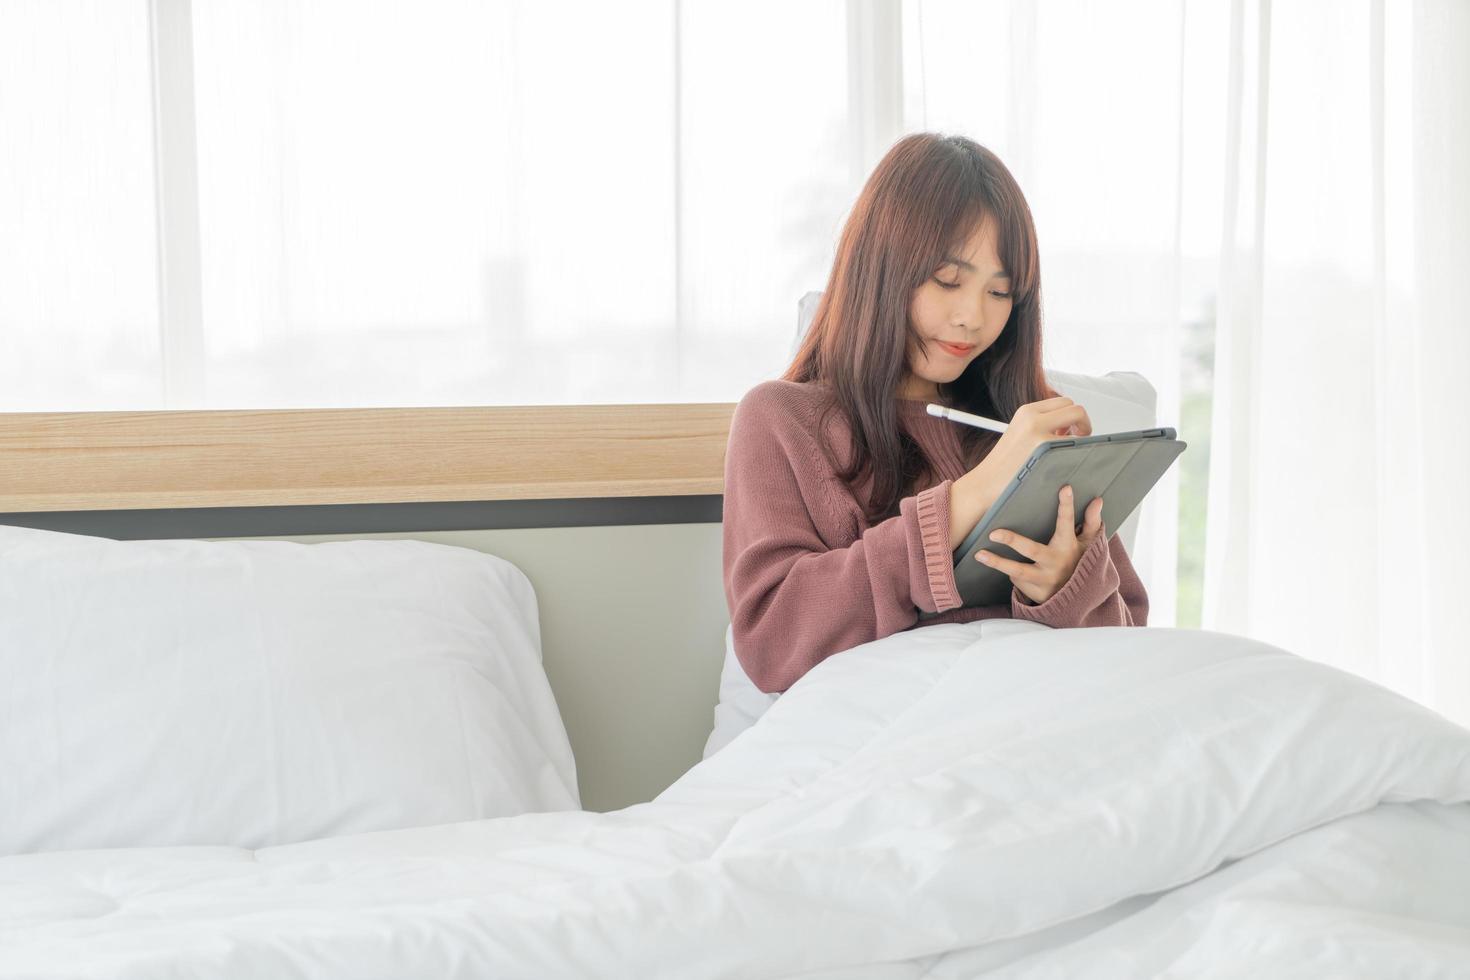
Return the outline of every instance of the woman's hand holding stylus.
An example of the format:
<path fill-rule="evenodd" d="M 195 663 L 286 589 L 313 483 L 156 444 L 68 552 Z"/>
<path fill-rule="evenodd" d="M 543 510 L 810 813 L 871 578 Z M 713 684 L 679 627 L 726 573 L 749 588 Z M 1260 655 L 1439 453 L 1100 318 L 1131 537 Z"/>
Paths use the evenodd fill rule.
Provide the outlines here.
<path fill-rule="evenodd" d="M 1075 512 L 1070 485 L 1059 490 L 1059 503 L 1056 527 L 1049 543 L 1043 544 L 1009 530 L 995 530 L 990 535 L 991 540 L 1005 545 L 1029 559 L 1029 563 L 1006 559 L 984 549 L 976 553 L 975 559 L 1007 575 L 1017 590 L 1036 605 L 1044 602 L 1059 591 L 1070 579 L 1080 559 L 1103 529 L 1102 516 L 1103 497 L 1094 498 L 1087 507 L 1080 537 L 1074 527 Z"/>
<path fill-rule="evenodd" d="M 1002 492 L 1011 479 L 1041 443 L 1070 435 L 1090 435 L 1092 431 L 1090 420 L 1084 408 L 1066 396 L 1052 398 L 1023 405 L 1018 409 L 995 445 L 978 465 L 953 482 L 950 498 L 950 549 L 956 549 Z"/>

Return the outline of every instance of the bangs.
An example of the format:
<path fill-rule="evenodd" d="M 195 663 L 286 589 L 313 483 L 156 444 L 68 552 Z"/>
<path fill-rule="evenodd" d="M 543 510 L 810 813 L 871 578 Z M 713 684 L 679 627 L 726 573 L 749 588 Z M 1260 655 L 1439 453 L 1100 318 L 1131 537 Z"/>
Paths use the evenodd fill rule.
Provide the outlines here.
<path fill-rule="evenodd" d="M 998 242 L 997 253 L 1011 278 L 1012 290 L 1018 300 L 1029 300 L 1036 292 L 1038 281 L 1037 245 L 1035 241 L 1028 209 L 1023 201 L 1019 202 L 1022 213 L 1017 213 L 1016 208 L 1007 208 L 1002 215 L 996 217 Z"/>
<path fill-rule="evenodd" d="M 958 255 L 978 227 L 989 220 L 995 227 L 997 256 L 1011 280 L 1011 290 L 1018 302 L 1028 300 L 1035 292 L 1038 275 L 1035 258 L 1036 250 L 1027 213 L 1017 214 L 1016 208 L 1005 201 L 990 201 L 977 194 L 972 196 L 951 214 L 957 215 L 944 230 L 944 238 L 947 242 L 946 255 Z M 944 259 L 941 255 L 936 265 Z"/>

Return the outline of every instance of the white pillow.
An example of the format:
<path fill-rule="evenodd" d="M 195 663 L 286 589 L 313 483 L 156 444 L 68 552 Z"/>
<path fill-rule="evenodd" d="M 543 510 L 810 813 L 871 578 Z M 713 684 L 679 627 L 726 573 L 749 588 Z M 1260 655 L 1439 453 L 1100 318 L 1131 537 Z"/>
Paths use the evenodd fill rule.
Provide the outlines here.
<path fill-rule="evenodd" d="M 718 698 L 714 711 L 714 727 L 706 743 L 702 758 L 708 758 L 756 722 L 780 695 L 773 693 L 763 692 L 751 681 L 735 654 L 733 643 L 733 626 L 727 625 L 725 655 L 721 673 Z"/>
<path fill-rule="evenodd" d="M 206 844 L 258 847 L 350 833 L 580 807 L 570 746 L 541 662 L 537 605 L 533 587 L 518 567 L 475 550 L 412 540 L 366 540 L 305 544 L 275 541 L 123 541 L 0 525 L 0 854 L 59 849 Z"/>

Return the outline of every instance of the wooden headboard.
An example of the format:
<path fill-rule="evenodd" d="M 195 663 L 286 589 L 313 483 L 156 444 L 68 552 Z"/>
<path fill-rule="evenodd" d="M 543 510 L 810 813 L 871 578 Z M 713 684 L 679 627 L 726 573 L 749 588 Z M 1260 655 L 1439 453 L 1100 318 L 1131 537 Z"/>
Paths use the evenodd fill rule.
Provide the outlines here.
<path fill-rule="evenodd" d="M 727 404 L 45 413 L 0 413 L 0 512 L 181 508 L 443 501 L 521 500 L 594 497 L 614 498 L 719 494 L 722 486 L 722 460 L 733 405 Z"/>
<path fill-rule="evenodd" d="M 485 550 L 517 564 L 537 588 L 545 665 L 576 756 L 583 806 L 605 811 L 650 799 L 698 760 L 712 723 L 727 622 L 720 563 L 723 458 L 733 404 L 644 405 L 0 414 L 0 523 L 127 539 L 265 537 L 309 542 L 329 539 L 411 537 Z"/>

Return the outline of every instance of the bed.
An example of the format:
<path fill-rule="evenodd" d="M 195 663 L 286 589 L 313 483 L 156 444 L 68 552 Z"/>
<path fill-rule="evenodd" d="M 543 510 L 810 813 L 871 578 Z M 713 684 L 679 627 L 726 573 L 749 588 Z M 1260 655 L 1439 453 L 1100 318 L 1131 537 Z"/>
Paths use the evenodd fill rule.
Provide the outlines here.
<path fill-rule="evenodd" d="M 0 975 L 32 977 L 822 977 L 1459 976 L 1470 967 L 1470 734 L 1382 689 L 1268 646 L 1205 631 L 1159 629 L 1029 630 L 990 639 L 952 623 L 899 635 L 832 657 L 790 690 L 751 728 L 651 801 L 611 813 L 553 812 L 335 837 L 259 849 L 207 846 L 46 852 L 0 859 Z"/>
<path fill-rule="evenodd" d="M 919 628 L 841 652 L 715 739 L 710 731 L 725 620 L 648 619 L 648 608 L 613 602 L 599 621 L 556 588 L 568 549 L 586 556 L 617 525 L 555 527 L 570 545 L 469 531 L 213 536 L 197 524 L 171 539 L 109 540 L 63 518 L 0 521 L 0 720 L 0 977 L 803 977 L 1470 977 L 1470 733 L 1391 691 L 1277 648 L 1226 633 L 1151 627 L 1060 630 L 1005 619 Z M 706 520 L 626 525 L 645 551 L 638 572 L 669 577 L 653 604 L 708 585 L 665 560 L 692 537 L 658 550 L 653 530 L 713 537 Z M 657 706 L 681 683 L 699 692 L 700 724 L 660 729 Z M 577 616 L 580 642 L 552 654 L 550 626 Z M 628 555 L 627 539 L 612 537 L 608 554 Z"/>

